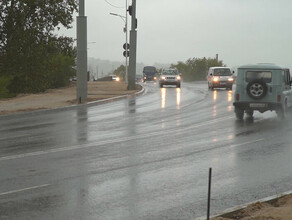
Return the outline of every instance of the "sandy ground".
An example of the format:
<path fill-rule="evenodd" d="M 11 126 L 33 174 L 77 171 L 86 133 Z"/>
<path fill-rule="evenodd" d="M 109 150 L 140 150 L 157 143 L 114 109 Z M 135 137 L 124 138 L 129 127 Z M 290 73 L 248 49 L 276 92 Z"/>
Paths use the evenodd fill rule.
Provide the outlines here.
<path fill-rule="evenodd" d="M 0 99 L 0 114 L 12 114 L 12 113 L 29 111 L 42 109 L 46 109 L 63 107 L 77 104 L 76 95 L 76 82 L 72 82 L 70 86 L 68 87 L 56 89 L 50 89 L 43 93 L 35 94 L 21 94 L 14 98 L 6 99 Z M 109 81 L 96 81 L 94 82 L 88 82 L 88 96 L 87 102 L 90 102 L 110 98 L 123 95 L 129 95 L 140 91 L 142 87 L 139 84 L 137 90 L 127 90 L 127 84 L 123 82 Z"/>
<path fill-rule="evenodd" d="M 77 104 L 76 95 L 76 83 L 73 82 L 69 87 L 49 90 L 43 93 L 35 94 L 22 94 L 10 99 L 0 99 L 0 114 L 12 114 L 18 112 L 32 111 L 34 110 L 56 108 L 68 106 Z M 272 201 L 263 203 L 258 202 L 250 205 L 244 209 L 223 215 L 220 217 L 214 218 L 211 220 L 231 220 L 235 219 L 240 220 L 292 220 L 292 195 L 288 195 Z M 139 91 L 143 88 L 139 84 L 137 90 L 127 90 L 127 84 L 122 82 L 108 81 L 96 81 L 94 82 L 88 82 L 88 98 L 87 102 L 89 102 L 125 95 L 130 95 Z"/>
<path fill-rule="evenodd" d="M 292 220 L 292 195 L 290 194 L 277 199 L 266 202 L 263 203 L 259 202 L 252 204 L 241 210 L 226 214 L 221 217 L 212 218 L 212 220 L 231 220 L 235 219 L 240 220 Z"/>

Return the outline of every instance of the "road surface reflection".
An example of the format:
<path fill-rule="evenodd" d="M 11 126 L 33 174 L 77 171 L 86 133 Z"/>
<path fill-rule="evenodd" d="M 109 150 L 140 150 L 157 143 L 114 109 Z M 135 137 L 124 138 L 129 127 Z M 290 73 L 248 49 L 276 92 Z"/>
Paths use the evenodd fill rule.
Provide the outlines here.
<path fill-rule="evenodd" d="M 161 88 L 161 107 L 163 110 L 166 106 L 166 102 L 170 103 L 170 105 L 173 100 L 177 100 L 176 101 L 176 109 L 180 109 L 181 101 L 181 89 L 179 88 L 177 88 L 174 90 L 172 88 L 166 89 L 168 88 Z M 175 99 L 174 99 L 173 92 L 174 91 L 175 93 Z M 168 101 L 167 98 L 167 94 L 168 96 Z"/>

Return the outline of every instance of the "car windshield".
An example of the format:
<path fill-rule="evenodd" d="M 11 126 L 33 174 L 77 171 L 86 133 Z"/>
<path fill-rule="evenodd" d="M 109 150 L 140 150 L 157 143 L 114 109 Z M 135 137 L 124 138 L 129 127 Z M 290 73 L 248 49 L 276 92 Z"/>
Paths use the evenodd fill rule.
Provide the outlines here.
<path fill-rule="evenodd" d="M 162 75 L 178 75 L 178 71 L 177 70 L 173 70 L 169 69 L 167 70 L 163 70 Z"/>
<path fill-rule="evenodd" d="M 156 72 L 156 68 L 152 66 L 146 66 L 148 67 L 144 67 L 143 70 L 144 73 L 150 73 L 155 74 Z"/>
<path fill-rule="evenodd" d="M 214 69 L 214 75 L 217 76 L 231 76 L 232 75 L 230 69 L 228 68 L 217 68 L 219 69 Z"/>
<path fill-rule="evenodd" d="M 270 83 L 272 80 L 272 73 L 267 71 L 248 71 L 246 74 L 246 82 L 250 82 L 256 80 L 262 80 L 267 83 Z"/>

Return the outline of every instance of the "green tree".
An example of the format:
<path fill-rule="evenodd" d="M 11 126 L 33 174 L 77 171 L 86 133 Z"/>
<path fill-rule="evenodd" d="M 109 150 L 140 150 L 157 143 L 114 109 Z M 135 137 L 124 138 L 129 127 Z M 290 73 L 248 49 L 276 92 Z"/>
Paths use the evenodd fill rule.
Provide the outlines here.
<path fill-rule="evenodd" d="M 119 76 L 121 80 L 125 81 L 126 77 L 126 70 L 124 65 L 120 65 L 118 68 L 113 71 L 113 74 Z"/>
<path fill-rule="evenodd" d="M 204 58 L 191 58 L 184 62 L 179 61 L 177 64 L 172 64 L 171 67 L 173 68 L 177 68 L 179 72 L 183 74 L 183 77 L 184 81 L 204 80 L 206 80 L 206 75 L 209 68 L 215 66 L 224 66 L 223 61 L 217 61 L 216 59 L 212 58 L 208 58 L 202 57 Z"/>
<path fill-rule="evenodd" d="M 73 12 L 77 10 L 77 0 L 0 0 L 0 7 L 0 78 L 9 78 L 7 87 L 11 93 L 28 92 L 39 92 L 55 86 L 63 86 L 68 83 L 70 75 L 74 74 L 72 67 L 74 65 L 75 51 L 73 47 L 73 39 L 64 37 L 59 37 L 53 32 L 61 26 L 69 29 L 73 19 Z M 56 83 L 56 73 L 62 82 Z"/>

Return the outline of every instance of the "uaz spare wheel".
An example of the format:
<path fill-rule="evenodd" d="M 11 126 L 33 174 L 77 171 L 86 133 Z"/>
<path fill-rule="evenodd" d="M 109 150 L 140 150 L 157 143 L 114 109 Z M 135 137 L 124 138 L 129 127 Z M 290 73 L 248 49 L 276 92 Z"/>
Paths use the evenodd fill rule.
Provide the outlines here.
<path fill-rule="evenodd" d="M 249 96 L 253 99 L 260 99 L 266 96 L 267 90 L 267 86 L 265 82 L 257 79 L 258 80 L 254 80 L 248 83 L 247 88 L 247 92 Z"/>

